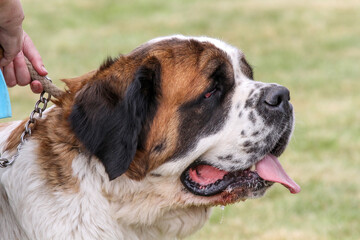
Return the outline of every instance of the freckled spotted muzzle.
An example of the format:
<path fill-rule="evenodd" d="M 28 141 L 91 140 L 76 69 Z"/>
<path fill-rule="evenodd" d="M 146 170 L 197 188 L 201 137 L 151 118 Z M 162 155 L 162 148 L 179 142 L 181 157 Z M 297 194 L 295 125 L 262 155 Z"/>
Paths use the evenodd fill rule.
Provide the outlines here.
<path fill-rule="evenodd" d="M 259 93 L 249 97 L 245 104 L 245 108 L 251 109 L 247 119 L 255 125 L 259 118 L 264 127 L 272 130 L 264 134 L 262 138 L 255 141 L 250 137 L 244 142 L 243 146 L 250 157 L 247 160 L 248 164 L 239 169 L 229 171 L 222 168 L 222 166 L 207 161 L 206 158 L 200 158 L 188 167 L 181 175 L 181 180 L 184 186 L 191 192 L 196 195 L 207 197 L 217 195 L 221 196 L 221 203 L 225 203 L 235 201 L 239 199 L 253 198 L 262 196 L 269 187 L 275 182 L 281 183 L 290 190 L 291 193 L 299 193 L 300 187 L 286 174 L 277 158 L 285 149 L 290 138 L 293 126 L 293 109 L 290 103 L 290 94 L 288 89 L 282 86 L 271 84 L 270 86 L 266 86 L 259 89 Z M 221 159 L 233 160 L 233 155 L 229 154 Z M 251 136 L 261 135 L 258 130 L 254 130 Z"/>
<path fill-rule="evenodd" d="M 255 197 L 263 192 L 275 182 L 281 183 L 288 188 L 292 193 L 296 193 L 300 190 L 296 183 L 289 178 L 284 171 L 275 156 L 279 156 L 284 150 L 290 137 L 293 121 L 292 114 L 292 107 L 289 102 L 290 98 L 290 94 L 288 89 L 282 86 L 271 86 L 262 89 L 259 99 L 251 99 L 256 103 L 254 108 L 263 119 L 265 125 L 271 126 L 275 126 L 273 132 L 265 138 L 266 144 L 261 148 L 252 148 L 251 151 L 259 153 L 266 156 L 259 161 L 259 158 L 251 161 L 256 163 L 256 171 L 251 171 L 251 166 L 245 169 L 241 169 L 236 171 L 225 171 L 210 165 L 205 160 L 199 159 L 192 164 L 185 170 L 181 176 L 181 180 L 187 189 L 197 195 L 204 196 L 211 196 L 222 193 L 224 190 L 235 191 L 238 198 L 245 198 L 249 196 Z M 231 154 L 226 157 L 231 159 Z M 269 174 L 269 169 L 273 171 Z"/>

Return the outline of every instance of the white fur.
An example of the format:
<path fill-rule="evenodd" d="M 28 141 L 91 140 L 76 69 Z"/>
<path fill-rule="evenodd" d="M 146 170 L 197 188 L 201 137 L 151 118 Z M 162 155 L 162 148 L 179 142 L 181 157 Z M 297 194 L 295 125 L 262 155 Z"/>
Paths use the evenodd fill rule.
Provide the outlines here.
<path fill-rule="evenodd" d="M 4 129 L 0 131 L 0 153 L 3 153 L 3 148 L 5 147 L 6 141 L 5 141 L 13 130 L 19 125 L 21 121 L 15 121 L 17 122 L 13 122 L 8 126 Z"/>
<path fill-rule="evenodd" d="M 215 134 L 202 138 L 186 155 L 168 162 L 151 172 L 162 176 L 154 178 L 150 173 L 142 181 L 134 181 L 123 175 L 110 182 L 101 163 L 96 159 L 91 159 L 80 153 L 72 163 L 73 175 L 78 180 L 79 186 L 78 191 L 70 192 L 50 189 L 45 179 L 40 176 L 41 171 L 38 165 L 35 150 L 39 143 L 34 139 L 26 142 L 14 164 L 6 169 L 0 169 L 0 239 L 58 239 L 104 239 L 168 239 L 181 238 L 189 235 L 201 228 L 209 217 L 211 211 L 206 205 L 216 200 L 216 196 L 212 197 L 199 197 L 185 191 L 179 180 L 180 174 L 195 160 L 200 157 L 204 157 L 211 163 L 225 170 L 247 168 L 249 163 L 242 160 L 246 154 L 240 146 L 244 143 L 245 138 L 240 136 L 240 131 L 249 129 L 262 131 L 264 135 L 272 129 L 265 129 L 264 124 L 258 123 L 256 129 L 246 117 L 238 117 L 239 112 L 238 108 L 242 108 L 250 91 L 257 92 L 255 84 L 264 84 L 250 80 L 241 72 L 239 60 L 242 53 L 237 49 L 219 40 L 205 37 L 191 38 L 177 35 L 169 37 L 150 40 L 147 45 L 174 37 L 183 40 L 193 39 L 203 42 L 210 42 L 226 53 L 234 68 L 235 90 L 231 100 L 231 108 L 222 129 Z M 15 123 L 0 132 L 0 152 L 9 134 L 19 123 Z M 238 162 L 218 162 L 217 156 L 231 153 Z M 259 116 L 255 116 L 259 122 L 263 120 Z"/>
<path fill-rule="evenodd" d="M 122 176 L 110 183 L 102 165 L 97 160 L 89 161 L 85 156 L 80 155 L 73 162 L 74 175 L 80 180 L 80 191 L 73 193 L 51 191 L 47 185 L 44 179 L 39 178 L 39 167 L 36 162 L 36 157 L 34 150 L 37 146 L 36 141 L 32 140 L 26 143 L 16 161 L 11 167 L 4 170 L 1 176 L 0 195 L 0 228 L 8 230 L 0 232 L 0 239 L 83 239 L 168 239 L 187 236 L 203 225 L 210 215 L 210 210 L 204 207 L 185 208 L 173 198 L 177 191 L 176 184 L 170 178 L 166 185 L 150 177 L 140 182 L 134 181 Z M 109 194 L 117 197 L 112 201 L 108 201 L 105 196 Z"/>
<path fill-rule="evenodd" d="M 240 50 L 217 39 L 205 37 L 185 37 L 181 35 L 167 37 L 154 39 L 150 43 L 161 41 L 173 38 L 188 40 L 193 39 L 202 42 L 207 42 L 211 43 L 226 53 L 232 63 L 235 81 L 235 91 L 231 101 L 231 108 L 224 126 L 220 132 L 201 139 L 197 144 L 195 148 L 187 154 L 176 160 L 167 163 L 154 170 L 154 173 L 158 173 L 170 175 L 181 174 L 180 169 L 184 169 L 192 163 L 197 158 L 203 157 L 210 163 L 224 170 L 230 171 L 231 168 L 240 169 L 245 169 L 251 166 L 245 158 L 246 153 L 242 150 L 241 145 L 248 138 L 241 137 L 239 133 L 243 130 L 251 129 L 256 131 L 255 126 L 252 125 L 245 114 L 239 119 L 238 115 L 239 111 L 236 106 L 243 108 L 246 100 L 251 90 L 257 93 L 260 89 L 254 85 L 257 84 L 263 86 L 267 86 L 268 84 L 253 81 L 246 77 L 240 70 L 240 58 L 243 54 Z M 265 128 L 264 124 L 258 123 L 263 121 L 259 116 L 255 115 L 258 122 L 256 128 L 261 132 L 263 137 L 273 129 Z M 226 155 L 231 154 L 238 162 L 236 163 L 228 161 L 219 163 L 217 156 Z"/>

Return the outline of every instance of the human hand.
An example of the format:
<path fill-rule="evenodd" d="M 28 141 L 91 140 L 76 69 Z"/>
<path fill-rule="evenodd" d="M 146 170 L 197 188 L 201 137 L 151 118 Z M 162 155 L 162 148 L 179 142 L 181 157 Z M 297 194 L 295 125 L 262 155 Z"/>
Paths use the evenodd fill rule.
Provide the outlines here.
<path fill-rule="evenodd" d="M 47 75 L 47 72 L 43 65 L 43 63 L 40 55 L 29 36 L 23 31 L 23 38 L 22 43 L 21 50 L 9 64 L 2 68 L 5 80 L 8 87 L 12 87 L 16 85 L 25 86 L 31 82 L 30 87 L 34 93 L 40 93 L 43 91 L 43 87 L 39 81 L 31 81 L 29 72 L 25 61 L 24 56 L 30 61 L 34 68 L 39 74 L 43 76 Z"/>
<path fill-rule="evenodd" d="M 0 3 L 0 44 L 4 50 L 3 56 L 0 62 L 0 66 L 4 67 L 5 66 L 12 62 L 15 57 L 21 49 L 23 37 L 23 33 L 22 24 L 24 17 L 23 9 L 19 0 L 2 0 Z"/>
<path fill-rule="evenodd" d="M 35 81 L 31 82 L 30 76 L 30 75 L 25 62 L 24 56 L 26 56 L 40 75 L 45 76 L 47 72 L 43 65 L 43 63 L 40 55 L 29 36 L 22 30 L 22 23 L 24 16 L 20 1 L 18 0 L 5 0 L 0 2 L 0 44 L 4 51 L 0 61 L 0 66 L 6 82 L 9 87 L 12 87 L 16 85 L 24 86 L 31 83 L 31 88 L 34 93 L 42 93 L 43 87 L 39 81 Z"/>

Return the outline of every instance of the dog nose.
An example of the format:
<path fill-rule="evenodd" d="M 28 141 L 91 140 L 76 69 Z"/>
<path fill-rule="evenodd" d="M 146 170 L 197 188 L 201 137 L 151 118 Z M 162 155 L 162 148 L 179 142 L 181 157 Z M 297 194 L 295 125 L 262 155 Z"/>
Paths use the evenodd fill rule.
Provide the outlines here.
<path fill-rule="evenodd" d="M 288 89 L 282 86 L 273 86 L 269 88 L 268 88 L 264 96 L 264 103 L 268 108 L 276 110 L 280 110 L 284 111 L 285 105 L 289 103 L 290 97 L 290 93 Z"/>

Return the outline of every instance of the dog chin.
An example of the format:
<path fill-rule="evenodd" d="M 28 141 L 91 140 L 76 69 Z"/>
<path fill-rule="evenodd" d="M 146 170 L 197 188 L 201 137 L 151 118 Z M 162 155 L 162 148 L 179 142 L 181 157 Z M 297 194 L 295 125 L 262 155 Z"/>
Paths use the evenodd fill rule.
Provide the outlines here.
<path fill-rule="evenodd" d="M 181 176 L 181 181 L 185 188 L 191 193 L 195 195 L 207 198 L 216 205 L 225 205 L 237 202 L 238 201 L 253 198 L 257 198 L 263 196 L 265 192 L 274 182 L 267 181 L 261 178 L 255 170 L 251 170 L 251 168 L 230 172 L 219 169 L 204 162 L 199 161 L 192 164 L 185 170 Z"/>
<path fill-rule="evenodd" d="M 277 157 L 283 152 L 286 146 L 284 139 L 280 139 L 279 143 L 275 144 L 274 151 L 271 151 L 260 159 L 254 161 L 253 165 L 244 169 L 240 169 L 233 171 L 228 171 L 219 168 L 203 160 L 197 160 L 190 165 L 181 175 L 180 180 L 184 187 L 191 193 L 198 196 L 209 199 L 215 205 L 225 205 L 248 199 L 258 198 L 264 195 L 267 189 L 275 183 L 280 183 L 287 188 L 288 188 L 291 193 L 298 193 L 301 189 L 287 174 L 281 165 Z M 282 138 L 288 139 L 288 136 L 283 136 Z"/>

